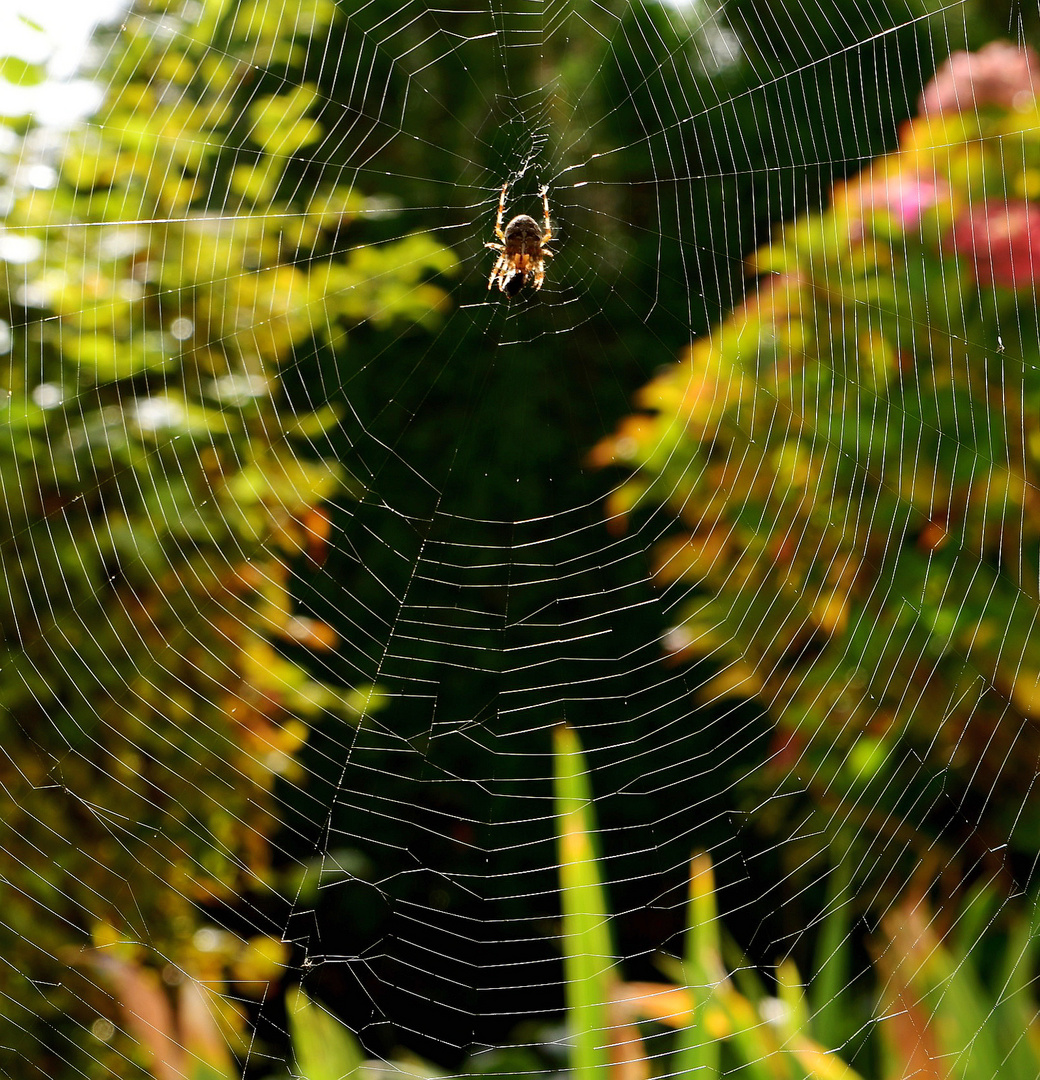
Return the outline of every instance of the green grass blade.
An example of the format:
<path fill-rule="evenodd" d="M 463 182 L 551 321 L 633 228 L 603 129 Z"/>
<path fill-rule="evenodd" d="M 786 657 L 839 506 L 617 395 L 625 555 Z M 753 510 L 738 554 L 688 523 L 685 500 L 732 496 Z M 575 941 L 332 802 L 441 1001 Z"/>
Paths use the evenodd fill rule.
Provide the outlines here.
<path fill-rule="evenodd" d="M 691 861 L 684 960 L 684 977 L 692 1002 L 691 1021 L 678 1035 L 675 1071 L 679 1076 L 699 1080 L 715 1080 L 720 1070 L 720 1043 L 707 1031 L 706 1016 L 715 988 L 724 976 L 722 967 L 717 908 L 711 859 L 705 852 L 697 852 Z"/>
<path fill-rule="evenodd" d="M 744 1067 L 739 1075 L 747 1080 L 793 1080 L 787 1057 L 781 1054 L 776 1036 L 771 1026 L 761 1016 L 755 1004 L 742 994 L 727 980 L 716 995 L 728 1022 L 730 1033 L 726 1041 Z"/>
<path fill-rule="evenodd" d="M 729 976 L 743 995 L 757 1007 L 760 1002 L 769 995 L 765 985 L 751 962 L 732 935 L 721 922 L 719 928 L 723 964 L 729 971 Z"/>
<path fill-rule="evenodd" d="M 571 1045 L 571 1068 L 576 1080 L 599 1080 L 609 1064 L 609 1030 L 608 1003 L 616 980 L 605 895 L 599 875 L 591 785 L 576 731 L 563 723 L 554 731 L 555 796 L 562 909 L 565 987 Z"/>
<path fill-rule="evenodd" d="M 817 1039 L 824 1047 L 835 1049 L 843 1045 L 854 1031 L 854 1019 L 850 1018 L 846 990 L 849 984 L 851 969 L 850 947 L 851 933 L 851 862 L 847 847 L 839 847 L 835 864 L 830 873 L 826 895 L 826 911 L 815 950 L 814 972 L 809 989 L 814 1031 Z"/>
<path fill-rule="evenodd" d="M 787 1038 L 793 1040 L 802 1035 L 808 1036 L 810 1028 L 810 1014 L 803 985 L 796 966 L 792 960 L 788 958 L 780 962 L 776 967 L 777 997 L 781 1004 L 779 1028 Z"/>

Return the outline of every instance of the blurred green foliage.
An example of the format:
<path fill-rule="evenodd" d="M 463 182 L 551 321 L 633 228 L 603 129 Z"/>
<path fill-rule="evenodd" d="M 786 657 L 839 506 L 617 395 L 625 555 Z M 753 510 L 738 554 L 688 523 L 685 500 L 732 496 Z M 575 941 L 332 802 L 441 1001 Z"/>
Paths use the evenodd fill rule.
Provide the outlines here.
<path fill-rule="evenodd" d="M 54 161 L 33 162 L 31 145 L 2 162 L 9 203 L 3 225 L 5 272 L 0 279 L 0 383 L 9 393 L 0 448 L 2 576 L 0 580 L 0 779 L 6 799 L 0 838 L 0 874 L 5 884 L 0 982 L 0 1071 L 5 1075 L 137 1075 L 117 1033 L 107 960 L 198 975 L 248 947 L 211 949 L 197 909 L 271 891 L 271 790 L 276 778 L 299 776 L 294 759 L 312 724 L 331 716 L 354 723 L 371 705 L 367 689 L 338 689 L 315 680 L 291 655 L 327 653 L 337 642 L 331 627 L 294 613 L 289 587 L 292 560 L 323 561 L 330 528 L 322 503 L 352 487 L 327 447 L 338 413 L 316 393 L 313 406 L 292 396 L 285 377 L 319 347 L 342 354 L 349 330 L 364 319 L 378 326 L 432 324 L 448 302 L 436 276 L 452 272 L 455 256 L 421 232 L 384 244 L 366 243 L 365 214 L 380 201 L 338 178 L 303 188 L 292 175 L 293 162 L 323 137 L 314 91 L 299 71 L 305 52 L 341 18 L 333 3 L 229 5 L 213 0 L 180 19 L 178 3 L 146 5 L 127 16 L 97 77 L 107 90 L 100 115 L 68 136 Z M 54 183 L 34 183 L 32 165 L 54 166 Z"/>
<path fill-rule="evenodd" d="M 812 1038 L 809 1010 L 796 969 L 789 959 L 776 970 L 776 995 L 770 995 L 758 973 L 741 957 L 742 968 L 732 976 L 723 961 L 724 933 L 718 916 L 712 860 L 705 852 L 696 853 L 691 862 L 683 960 L 659 957 L 658 964 L 675 982 L 626 982 L 613 944 L 601 856 L 598 849 L 595 797 L 579 738 L 572 728 L 561 724 L 554 733 L 555 787 L 562 917 L 561 943 L 567 976 L 567 1041 L 573 1075 L 591 1080 L 601 1076 L 619 1080 L 649 1080 L 653 1076 L 695 1076 L 707 1080 L 730 1074 L 753 1080 L 790 1080 L 807 1075 L 822 1080 L 858 1080 L 858 1075 L 836 1055 Z M 839 906 L 830 918 L 841 920 L 844 909 Z M 662 1041 L 661 1034 L 671 1029 L 678 1034 Z"/>
<path fill-rule="evenodd" d="M 529 1027 L 514 1034 L 525 1041 L 468 1057 L 456 1075 L 554 1076 L 561 1051 L 570 1074 L 592 1080 L 649 1080 L 657 1076 L 692 1076 L 704 1080 L 730 1075 L 749 1080 L 859 1080 L 863 1076 L 902 1080 L 912 1075 L 931 1080 L 986 1080 L 1000 1074 L 1015 1080 L 1030 1080 L 1040 1072 L 1040 1034 L 1032 975 L 1040 946 L 1035 895 L 1026 914 L 1001 915 L 1002 897 L 990 885 L 976 888 L 961 907 L 932 913 L 924 896 L 909 896 L 888 911 L 870 940 L 879 979 L 866 1003 L 845 983 L 814 977 L 806 988 L 792 959 L 784 958 L 770 971 L 758 970 L 736 946 L 719 916 L 712 859 L 703 851 L 691 858 L 682 959 L 659 954 L 655 964 L 672 982 L 627 981 L 612 939 L 617 917 L 611 914 L 597 827 L 595 793 L 578 734 L 563 723 L 553 731 L 554 810 L 559 858 L 559 939 L 566 975 L 567 1011 L 561 1032 Z M 155 973 L 111 954 L 100 957 L 114 985 L 120 986 L 129 1031 L 137 1038 L 154 1080 L 236 1080 L 240 1072 L 228 1048 L 228 999 L 217 992 L 222 980 L 181 980 L 174 996 L 164 991 Z M 329 1080 L 444 1076 L 445 1072 L 409 1051 L 395 1050 L 386 1061 L 369 1056 L 352 1031 L 298 986 L 286 994 L 286 1019 L 292 1050 L 285 1069 L 264 1070 L 265 1050 L 253 1039 L 248 1044 L 252 1070 L 270 1079 Z M 851 968 L 853 898 L 844 888 L 835 891 L 824 921 L 818 971 Z M 241 957 L 236 968 L 239 982 L 249 973 Z"/>
<path fill-rule="evenodd" d="M 1035 976 L 1040 938 L 1035 890 L 1022 913 L 999 916 L 1003 898 L 990 886 L 974 888 L 957 910 L 933 911 L 925 897 L 911 896 L 884 916 L 874 942 L 875 963 L 881 987 L 879 1006 L 882 1075 L 896 1077 L 914 1075 L 931 1080 L 987 1080 L 998 1075 L 1021 1080 L 1040 1075 L 1040 1037 Z"/>
<path fill-rule="evenodd" d="M 868 1002 L 849 984 L 811 978 L 808 989 L 789 956 L 763 972 L 740 953 L 719 917 L 712 858 L 700 851 L 691 860 L 682 958 L 658 956 L 657 964 L 672 982 L 626 982 L 613 945 L 604 866 L 596 835 L 595 794 L 576 732 L 561 724 L 554 737 L 562 925 L 560 939 L 568 975 L 567 1045 L 574 1074 L 620 1080 L 649 1080 L 653 1076 L 740 1077 L 744 1080 L 859 1080 L 860 1075 L 900 1080 L 913 1076 L 936 1080 L 985 1080 L 999 1075 L 1025 1080 L 1040 1074 L 1040 1028 L 1033 975 L 1040 943 L 1035 892 L 1021 912 L 1000 912 L 1005 902 L 997 888 L 984 885 L 973 890 L 964 903 L 933 912 L 925 896 L 909 896 L 888 911 L 870 938 L 878 977 Z M 840 890 L 826 913 L 816 970 L 853 968 L 851 924 L 858 910 L 850 891 Z"/>
<path fill-rule="evenodd" d="M 641 408 L 595 449 L 592 460 L 632 470 L 609 501 L 612 524 L 662 504 L 680 527 L 653 550 L 655 579 L 682 605 L 665 642 L 674 660 L 708 659 L 717 674 L 701 688 L 703 700 L 757 696 L 776 727 L 767 773 L 749 793 L 759 827 L 780 836 L 804 813 L 812 816 L 811 838 L 786 845 L 792 865 L 802 864 L 842 827 L 854 832 L 878 910 L 913 877 L 925 889 L 943 874 L 948 893 L 970 872 L 1006 874 L 1005 886 L 1036 857 L 1040 808 L 1032 794 L 1040 753 L 1030 733 L 1040 715 L 1040 643 L 1034 631 L 1040 596 L 1040 347 L 1034 267 L 1040 236 L 1040 107 L 1031 89 L 1039 70 L 1033 55 L 1000 45 L 944 68 L 926 93 L 927 109 L 903 129 L 898 148 L 834 191 L 829 209 L 784 225 L 749 264 L 759 279 L 756 294 L 638 393 Z M 768 786 L 791 797 L 761 804 Z"/>

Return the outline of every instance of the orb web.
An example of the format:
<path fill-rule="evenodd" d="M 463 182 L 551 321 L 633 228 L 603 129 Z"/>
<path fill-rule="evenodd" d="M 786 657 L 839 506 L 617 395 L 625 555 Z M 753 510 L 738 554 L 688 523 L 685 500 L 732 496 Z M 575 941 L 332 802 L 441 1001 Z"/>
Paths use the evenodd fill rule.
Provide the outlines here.
<path fill-rule="evenodd" d="M 5 880 L 11 890 L 4 1054 L 25 1075 L 176 1076 L 204 1061 L 220 1075 L 304 1075 L 309 1061 L 290 1001 L 297 985 L 346 1027 L 368 1069 L 580 1073 L 561 810 L 561 729 L 581 740 L 609 930 L 610 1007 L 598 1014 L 603 1068 L 640 1077 L 688 1070 L 678 1048 L 704 994 L 723 1072 L 761 1076 L 776 1052 L 787 1070 L 854 1068 L 860 1075 L 975 1075 L 993 1061 L 1028 1075 L 1037 672 L 1036 375 L 1040 353 L 1032 280 L 1037 156 L 1032 13 L 1000 26 L 973 4 L 515 3 L 468 7 L 204 2 L 136 5 L 99 29 L 85 61 L 102 102 L 88 120 L 58 122 L 16 95 L 4 104 L 3 171 L 4 551 Z M 489 288 L 502 186 L 508 218 L 550 210 L 553 238 L 542 287 Z M 713 967 L 685 953 L 694 893 L 713 896 L 722 936 Z M 65 77 L 11 55 L 0 74 L 23 89 Z M 947 1034 L 944 1009 L 957 1001 L 965 1031 Z"/>

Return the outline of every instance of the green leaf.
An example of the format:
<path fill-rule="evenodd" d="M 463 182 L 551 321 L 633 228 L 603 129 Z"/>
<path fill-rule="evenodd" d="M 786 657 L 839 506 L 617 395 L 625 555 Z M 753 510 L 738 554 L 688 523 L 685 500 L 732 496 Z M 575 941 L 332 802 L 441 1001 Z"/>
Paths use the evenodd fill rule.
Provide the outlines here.
<path fill-rule="evenodd" d="M 310 1000 L 301 987 L 287 994 L 287 1012 L 293 1050 L 301 1080 L 342 1080 L 358 1071 L 365 1060 L 364 1052 L 354 1036 L 344 1025 L 324 1009 Z"/>
<path fill-rule="evenodd" d="M 684 963 L 684 976 L 692 1001 L 691 1023 L 679 1032 L 675 1069 L 679 1075 L 708 1080 L 719 1075 L 720 1063 L 720 1043 L 711 1036 L 706 1027 L 707 1010 L 716 986 L 725 976 L 722 965 L 713 871 L 710 857 L 704 852 L 697 852 L 691 860 Z"/>
<path fill-rule="evenodd" d="M 44 80 L 44 72 L 40 65 L 32 63 L 16 56 L 0 57 L 0 78 L 13 85 L 23 87 L 39 85 Z"/>
<path fill-rule="evenodd" d="M 235 1080 L 232 1074 L 204 1061 L 196 1061 L 191 1069 L 190 1080 Z"/>
<path fill-rule="evenodd" d="M 319 99 L 316 91 L 308 86 L 302 85 L 289 92 L 261 97 L 249 109 L 248 115 L 252 124 L 251 137 L 268 153 L 275 156 L 290 155 L 321 137 L 321 129 L 317 122 L 306 117 L 306 112 Z"/>
<path fill-rule="evenodd" d="M 607 1005 L 616 979 L 605 896 L 598 872 L 592 793 L 588 773 L 576 731 L 562 723 L 554 730 L 555 793 L 563 925 L 565 987 L 572 1052 L 570 1065 L 576 1080 L 595 1080 L 609 1066 Z"/>
<path fill-rule="evenodd" d="M 833 1049 L 843 1044 L 851 1033 L 845 992 L 851 968 L 850 951 L 850 912 L 849 908 L 851 879 L 850 866 L 851 859 L 846 846 L 837 851 L 835 864 L 830 872 L 826 897 L 826 910 L 816 947 L 814 970 L 809 989 L 812 1012 L 815 1018 L 815 1034 L 824 1047 Z"/>

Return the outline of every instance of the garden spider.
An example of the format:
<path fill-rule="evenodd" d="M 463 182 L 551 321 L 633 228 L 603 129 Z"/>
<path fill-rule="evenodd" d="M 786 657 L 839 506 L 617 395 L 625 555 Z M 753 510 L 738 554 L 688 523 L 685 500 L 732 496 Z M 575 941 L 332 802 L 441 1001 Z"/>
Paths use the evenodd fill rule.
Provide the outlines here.
<path fill-rule="evenodd" d="M 553 238 L 546 187 L 540 189 L 544 210 L 544 230 L 533 217 L 523 214 L 513 217 L 503 229 L 503 220 L 509 181 L 501 189 L 495 232 L 500 242 L 487 242 L 485 246 L 499 252 L 499 257 L 492 270 L 488 285 L 489 290 L 497 283 L 500 290 L 512 299 L 529 280 L 535 290 L 542 288 L 545 274 L 544 260 L 554 255 L 545 245 Z"/>

